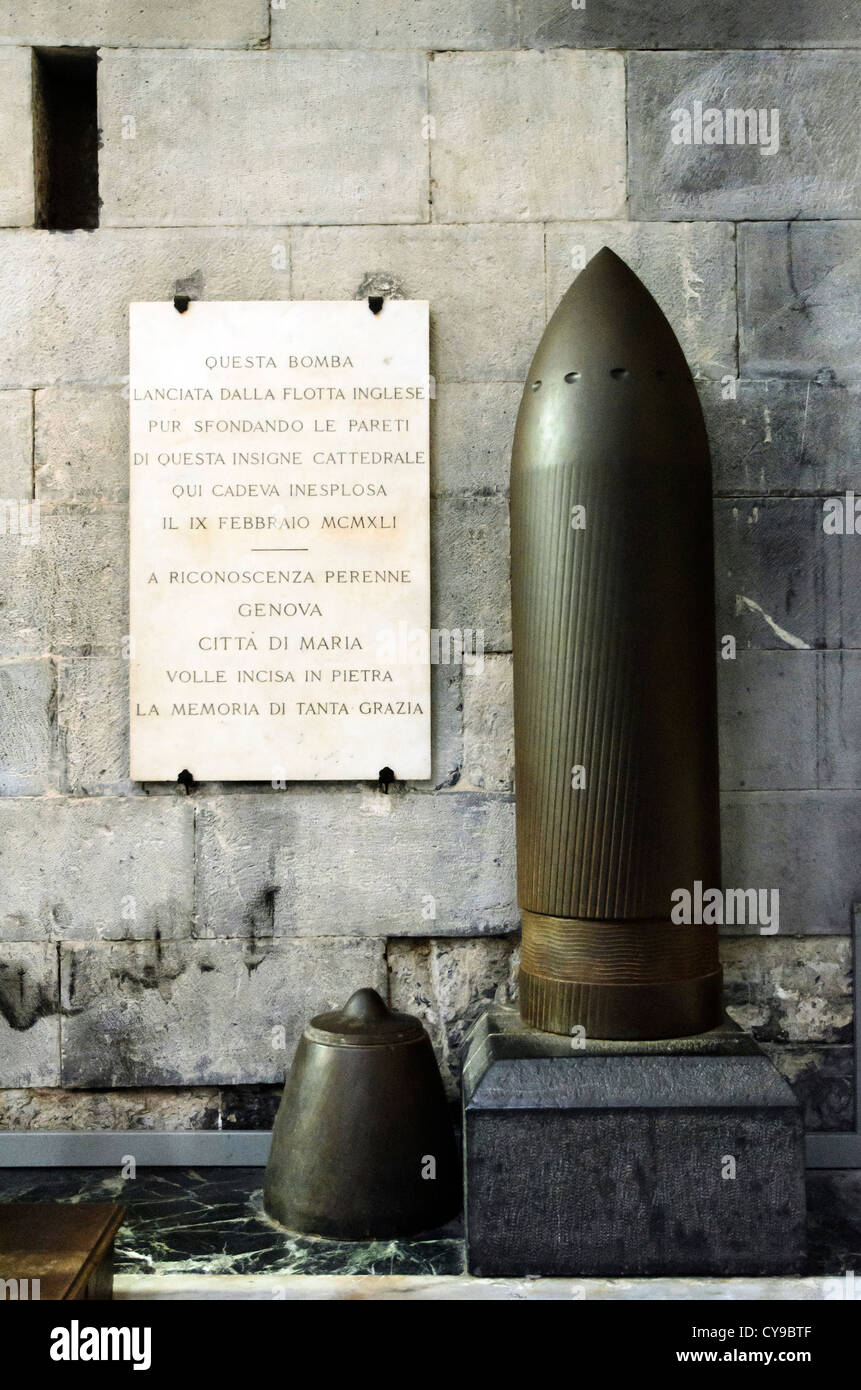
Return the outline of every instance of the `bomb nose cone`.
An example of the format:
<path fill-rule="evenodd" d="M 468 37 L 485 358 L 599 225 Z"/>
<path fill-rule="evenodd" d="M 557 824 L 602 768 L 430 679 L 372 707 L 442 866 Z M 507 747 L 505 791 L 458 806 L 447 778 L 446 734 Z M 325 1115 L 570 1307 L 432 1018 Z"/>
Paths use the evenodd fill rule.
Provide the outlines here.
<path fill-rule="evenodd" d="M 511 467 L 511 539 L 519 901 L 524 913 L 521 1008 L 527 1023 L 561 1033 L 582 1024 L 592 1036 L 637 1038 L 698 1031 L 715 1025 L 719 1009 L 719 973 L 714 930 L 674 928 L 669 919 L 675 890 L 719 880 L 711 473 L 707 440 L 697 392 L 679 343 L 656 301 L 633 271 L 606 246 L 577 277 L 549 322 L 530 369 L 518 416 Z"/>
<path fill-rule="evenodd" d="M 673 331 L 656 301 L 634 271 L 609 248 L 605 247 L 593 257 L 566 293 L 551 320 L 536 358 L 551 360 L 556 352 L 582 352 L 587 365 L 599 368 L 621 366 L 630 372 L 634 367 L 654 370 L 662 366 L 689 380 L 690 374 L 684 356 Z M 620 364 L 604 359 L 604 353 L 610 349 L 630 359 Z"/>
<path fill-rule="evenodd" d="M 637 486 L 645 452 L 664 475 L 666 488 L 689 489 L 691 469 L 699 473 L 699 487 L 711 490 L 707 437 L 695 384 L 681 347 L 667 319 L 641 279 L 611 250 L 605 246 L 575 279 L 550 320 L 530 368 L 518 418 L 512 462 L 512 487 L 520 470 L 546 469 L 580 454 L 594 468 L 605 462 L 618 476 L 619 485 Z M 521 435 L 530 440 L 526 448 L 519 445 Z"/>

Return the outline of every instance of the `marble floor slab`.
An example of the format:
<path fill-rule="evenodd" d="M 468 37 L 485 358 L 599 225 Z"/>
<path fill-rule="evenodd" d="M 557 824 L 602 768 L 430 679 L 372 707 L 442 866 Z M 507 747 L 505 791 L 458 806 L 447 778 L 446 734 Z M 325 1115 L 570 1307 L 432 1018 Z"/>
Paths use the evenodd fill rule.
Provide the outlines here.
<path fill-rule="evenodd" d="M 459 1222 L 414 1239 L 357 1243 L 291 1235 L 269 1221 L 262 1209 L 262 1168 L 148 1168 L 129 1180 L 106 1168 L 0 1169 L 0 1201 L 119 1201 L 128 1207 L 116 1244 L 116 1294 L 118 1298 L 392 1299 L 824 1299 L 852 1298 L 861 1296 L 861 1171 L 815 1172 L 808 1174 L 809 1264 L 802 1278 L 733 1279 L 501 1280 L 470 1278 L 465 1272 L 463 1234 Z"/>

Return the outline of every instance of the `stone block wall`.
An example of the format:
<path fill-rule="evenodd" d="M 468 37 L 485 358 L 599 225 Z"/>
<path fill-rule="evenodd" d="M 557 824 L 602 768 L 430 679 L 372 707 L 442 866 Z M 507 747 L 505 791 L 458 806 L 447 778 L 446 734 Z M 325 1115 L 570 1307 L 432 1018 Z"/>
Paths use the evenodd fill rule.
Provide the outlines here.
<path fill-rule="evenodd" d="M 454 1095 L 459 1043 L 485 1003 L 514 997 L 517 966 L 507 509 L 508 452 L 522 382 L 547 318 L 583 261 L 607 243 L 632 263 L 668 313 L 695 370 L 714 449 L 719 638 L 735 638 L 735 657 L 719 664 L 725 885 L 780 889 L 780 932 L 737 929 L 722 942 L 730 1012 L 760 1037 L 804 1100 L 811 1130 L 853 1127 L 851 910 L 861 890 L 861 537 L 823 530 L 824 502 L 857 486 L 861 388 L 861 148 L 856 135 L 861 36 L 860 1 L 530 0 L 274 0 L 20 1 L 0 8 L 0 500 L 0 1127 L 29 1129 L 265 1127 L 303 1022 L 366 983 L 427 1020 Z M 376 293 L 429 299 L 432 311 L 434 626 L 483 632 L 484 662 L 435 668 L 433 777 L 383 793 L 372 785 L 132 785 L 127 766 L 127 302 L 179 292 L 210 299 L 354 298 Z M 33 48 L 98 49 L 99 227 L 89 232 L 37 230 L 32 126 Z M 698 106 L 763 111 L 760 145 L 673 143 L 672 128 Z"/>

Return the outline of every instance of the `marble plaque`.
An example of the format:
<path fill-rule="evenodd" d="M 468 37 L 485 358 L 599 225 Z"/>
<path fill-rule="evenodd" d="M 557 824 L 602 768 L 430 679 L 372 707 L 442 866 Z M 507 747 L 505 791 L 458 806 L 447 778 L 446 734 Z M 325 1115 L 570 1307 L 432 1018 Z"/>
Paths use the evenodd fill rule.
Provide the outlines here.
<path fill-rule="evenodd" d="M 131 595 L 131 778 L 142 781 L 173 781 L 185 770 L 197 781 L 375 780 L 385 767 L 404 780 L 430 776 L 430 655 L 428 304 L 387 300 L 378 315 L 364 302 L 192 302 L 183 314 L 169 302 L 130 305 Z"/>

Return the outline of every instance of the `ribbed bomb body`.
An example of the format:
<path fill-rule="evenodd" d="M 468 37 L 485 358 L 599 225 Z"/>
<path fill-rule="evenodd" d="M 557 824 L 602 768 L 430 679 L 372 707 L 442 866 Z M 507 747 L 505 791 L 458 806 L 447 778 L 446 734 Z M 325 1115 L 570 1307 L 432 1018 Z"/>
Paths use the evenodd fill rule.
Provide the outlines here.
<path fill-rule="evenodd" d="M 697 392 L 680 346 L 657 304 L 630 268 L 606 248 L 581 273 L 554 313 L 532 363 L 517 422 L 511 469 L 511 521 L 518 879 L 524 931 L 520 1008 L 526 1022 L 540 1029 L 622 1039 L 668 1037 L 705 1031 L 720 1020 L 720 978 L 715 927 L 671 922 L 674 890 L 720 886 L 711 477 L 708 444 Z"/>

